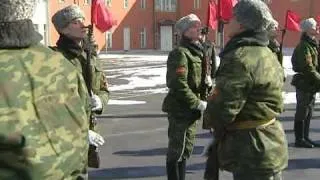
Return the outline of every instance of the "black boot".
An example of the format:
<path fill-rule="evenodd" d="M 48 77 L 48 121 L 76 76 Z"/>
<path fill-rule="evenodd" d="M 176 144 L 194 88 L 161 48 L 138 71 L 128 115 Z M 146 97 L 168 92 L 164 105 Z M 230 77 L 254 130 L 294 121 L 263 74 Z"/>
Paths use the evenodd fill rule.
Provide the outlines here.
<path fill-rule="evenodd" d="M 167 162 L 166 164 L 167 178 L 169 180 L 179 180 L 179 173 L 178 162 L 174 161 L 171 162 Z"/>
<path fill-rule="evenodd" d="M 182 161 L 178 163 L 179 173 L 179 177 L 180 179 L 178 180 L 185 180 L 186 166 L 186 160 L 182 160 Z"/>
<path fill-rule="evenodd" d="M 295 120 L 294 124 L 295 140 L 295 147 L 311 148 L 315 147 L 313 145 L 308 142 L 304 139 L 304 122 L 302 121 L 296 122 Z"/>
<path fill-rule="evenodd" d="M 313 141 L 309 138 L 310 121 L 311 117 L 309 120 L 308 118 L 305 122 L 304 129 L 304 138 L 307 142 L 311 144 L 315 147 L 320 147 L 320 144 L 317 143 Z"/>

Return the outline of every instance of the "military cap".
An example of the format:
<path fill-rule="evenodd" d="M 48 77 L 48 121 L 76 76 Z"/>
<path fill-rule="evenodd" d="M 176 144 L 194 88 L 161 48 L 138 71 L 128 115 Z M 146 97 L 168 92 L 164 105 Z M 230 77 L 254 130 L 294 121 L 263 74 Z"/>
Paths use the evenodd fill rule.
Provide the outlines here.
<path fill-rule="evenodd" d="M 308 30 L 311 29 L 316 30 L 317 28 L 317 23 L 315 19 L 313 18 L 307 18 L 309 19 L 302 20 L 300 24 L 300 28 L 303 32 Z"/>
<path fill-rule="evenodd" d="M 78 5 L 70 5 L 56 12 L 53 16 L 51 20 L 55 27 L 58 32 L 59 32 L 75 19 L 79 19 L 80 18 L 84 19 L 85 17 L 83 12 Z"/>
<path fill-rule="evenodd" d="M 0 7 L 0 22 L 12 22 L 27 19 L 31 19 L 33 15 L 36 4 L 35 0 L 1 0 Z"/>
<path fill-rule="evenodd" d="M 175 27 L 177 32 L 181 34 L 182 34 L 186 31 L 196 22 L 201 22 L 199 18 L 194 14 L 190 14 L 188 15 L 183 17 L 176 22 Z"/>
<path fill-rule="evenodd" d="M 235 6 L 233 9 L 233 13 L 236 19 L 245 29 L 252 30 L 262 31 L 267 29 L 270 23 L 274 20 L 272 16 L 271 12 L 266 3 L 260 0 L 240 0 Z"/>

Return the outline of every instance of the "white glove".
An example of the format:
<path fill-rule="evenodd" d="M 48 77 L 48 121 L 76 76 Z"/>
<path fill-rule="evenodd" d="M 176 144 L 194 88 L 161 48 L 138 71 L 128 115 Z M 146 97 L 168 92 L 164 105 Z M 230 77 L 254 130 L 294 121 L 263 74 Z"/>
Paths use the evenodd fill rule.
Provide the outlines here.
<path fill-rule="evenodd" d="M 102 102 L 98 95 L 93 94 L 91 98 L 92 110 L 93 111 L 101 111 L 102 109 Z"/>
<path fill-rule="evenodd" d="M 207 102 L 205 101 L 203 101 L 201 100 L 197 108 L 198 110 L 203 111 L 205 110 L 207 106 Z"/>
<path fill-rule="evenodd" d="M 89 130 L 89 144 L 92 145 L 96 146 L 97 147 L 102 146 L 105 142 L 104 138 L 99 134 L 91 130 Z"/>
<path fill-rule="evenodd" d="M 205 79 L 205 83 L 208 87 L 212 87 L 213 83 L 211 77 L 210 76 L 206 76 Z"/>

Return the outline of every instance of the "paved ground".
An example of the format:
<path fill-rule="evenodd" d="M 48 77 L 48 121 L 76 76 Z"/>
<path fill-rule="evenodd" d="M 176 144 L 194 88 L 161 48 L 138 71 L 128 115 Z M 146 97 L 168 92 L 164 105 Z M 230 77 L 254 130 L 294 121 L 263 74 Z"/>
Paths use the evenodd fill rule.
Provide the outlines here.
<path fill-rule="evenodd" d="M 166 91 L 163 78 L 165 73 L 165 54 L 161 53 L 154 56 L 154 52 L 150 52 L 142 56 L 138 53 L 132 54 L 113 54 L 103 57 L 102 61 L 110 82 L 112 93 L 110 103 L 106 112 L 99 119 L 100 131 L 107 141 L 105 145 L 101 149 L 102 163 L 100 169 L 90 169 L 90 179 L 97 180 L 111 179 L 152 180 L 166 180 L 165 165 L 165 156 L 167 144 L 167 127 L 168 125 L 166 117 L 161 111 L 161 103 Z M 319 148 L 309 149 L 293 148 L 293 118 L 295 110 L 295 103 L 285 105 L 285 111 L 280 117 L 285 129 L 289 144 L 289 153 L 290 157 L 289 166 L 284 173 L 284 179 L 289 180 L 319 180 L 320 157 Z M 211 138 L 208 132 L 204 131 L 199 128 L 194 151 L 192 158 L 188 161 L 187 168 L 187 180 L 201 180 L 203 176 L 204 166 L 205 159 L 201 156 L 203 148 Z M 315 140 L 320 143 L 320 106 L 317 104 L 315 116 L 311 123 L 311 137 Z M 221 172 L 221 180 L 232 180 L 230 174 L 226 172 Z M 289 77 L 284 91 L 293 93 L 294 90 L 288 83 L 291 77 Z"/>

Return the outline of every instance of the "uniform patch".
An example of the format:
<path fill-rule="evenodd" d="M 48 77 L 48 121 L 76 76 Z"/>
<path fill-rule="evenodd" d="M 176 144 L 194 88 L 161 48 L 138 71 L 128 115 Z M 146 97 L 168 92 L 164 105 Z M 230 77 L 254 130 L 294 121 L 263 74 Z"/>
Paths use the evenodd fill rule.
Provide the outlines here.
<path fill-rule="evenodd" d="M 185 74 L 186 70 L 186 68 L 182 66 L 181 66 L 176 69 L 176 73 L 177 75 L 181 75 Z"/>

